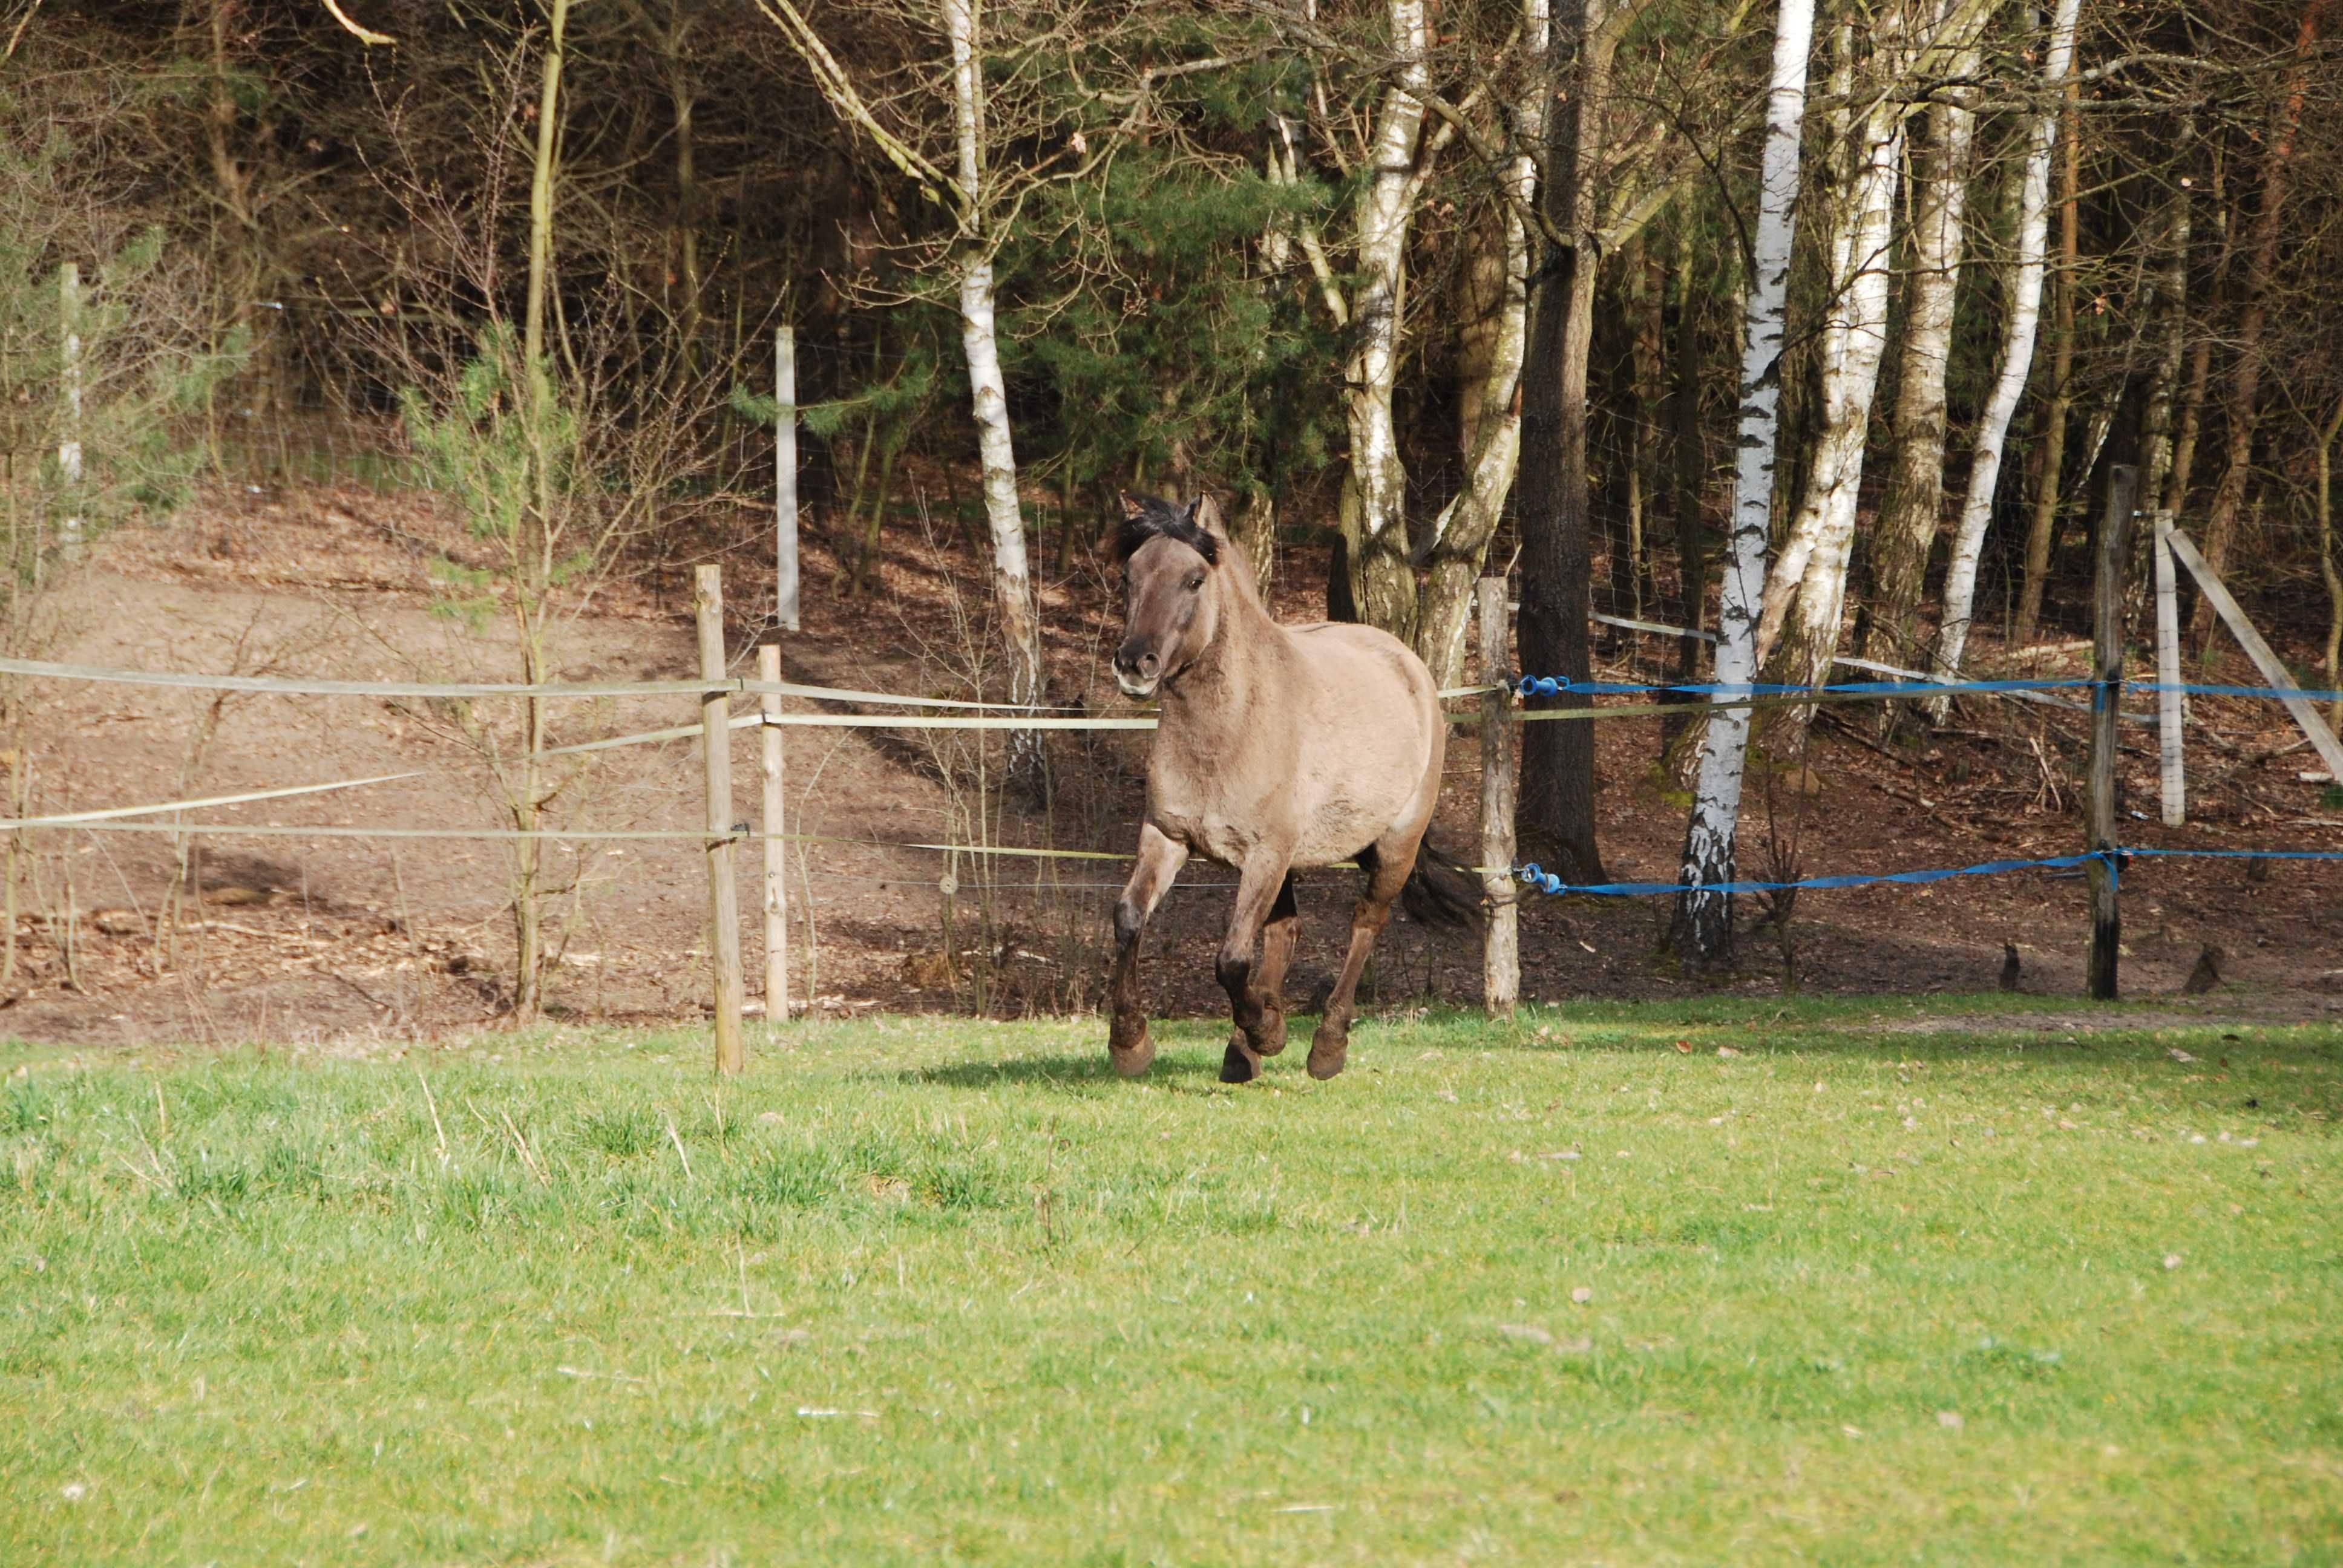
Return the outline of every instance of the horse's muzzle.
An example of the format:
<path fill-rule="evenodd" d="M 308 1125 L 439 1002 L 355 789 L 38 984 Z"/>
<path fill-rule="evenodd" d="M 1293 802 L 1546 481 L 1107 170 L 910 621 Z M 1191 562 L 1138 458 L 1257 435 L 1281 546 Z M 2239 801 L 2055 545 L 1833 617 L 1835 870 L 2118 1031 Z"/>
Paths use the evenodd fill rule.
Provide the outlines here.
<path fill-rule="evenodd" d="M 1135 699 L 1144 699 L 1154 694 L 1161 674 L 1161 659 L 1154 651 L 1138 649 L 1129 641 L 1117 651 L 1113 662 L 1118 686 L 1126 696 Z"/>

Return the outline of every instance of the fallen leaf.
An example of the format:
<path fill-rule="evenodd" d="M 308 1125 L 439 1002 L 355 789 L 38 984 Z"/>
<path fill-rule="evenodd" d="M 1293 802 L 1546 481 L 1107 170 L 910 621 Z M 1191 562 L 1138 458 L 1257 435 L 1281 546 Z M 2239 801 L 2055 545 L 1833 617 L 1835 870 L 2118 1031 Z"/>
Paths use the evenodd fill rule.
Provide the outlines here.
<path fill-rule="evenodd" d="M 1525 1341 L 1543 1346 L 1553 1346 L 1554 1340 L 1551 1332 L 1537 1325 L 1507 1323 L 1498 1325 L 1499 1332 L 1508 1337 Z"/>
<path fill-rule="evenodd" d="M 2163 1260 L 2163 1267 L 2167 1271 L 2177 1270 L 2181 1266 L 2183 1260 L 2179 1254 L 2174 1253 L 2167 1253 Z"/>
<path fill-rule="evenodd" d="M 1587 1305 L 1593 1300 L 1593 1292 L 1590 1287 L 1581 1286 L 1572 1289 L 1571 1299 L 1574 1304 Z"/>
<path fill-rule="evenodd" d="M 1961 1414 L 1955 1411 L 1946 1410 L 1937 1412 L 1936 1419 L 1939 1426 L 1948 1430 L 1958 1431 L 1965 1429 L 1965 1421 Z"/>
<path fill-rule="evenodd" d="M 2177 1048 L 2171 1048 L 2167 1053 L 2170 1059 L 2179 1063 L 2190 1063 L 2198 1060 L 2191 1054 Z"/>

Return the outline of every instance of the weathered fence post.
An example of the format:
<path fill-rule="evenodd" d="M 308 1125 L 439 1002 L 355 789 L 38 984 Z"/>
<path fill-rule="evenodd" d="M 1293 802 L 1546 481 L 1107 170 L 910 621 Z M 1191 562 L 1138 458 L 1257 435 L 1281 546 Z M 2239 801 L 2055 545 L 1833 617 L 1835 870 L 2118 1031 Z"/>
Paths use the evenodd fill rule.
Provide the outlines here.
<path fill-rule="evenodd" d="M 763 874 L 762 900 L 765 945 L 764 1005 L 769 1023 L 785 1020 L 789 1011 L 788 983 L 788 920 L 786 873 L 783 728 L 778 721 L 782 711 L 779 693 L 769 690 L 759 694 L 762 789 Z M 759 647 L 758 679 L 767 686 L 778 685 L 781 678 L 780 649 L 774 644 Z"/>
<path fill-rule="evenodd" d="M 708 876 L 710 903 L 709 950 L 714 980 L 715 1067 L 719 1073 L 737 1074 L 746 1067 L 741 1022 L 743 993 L 739 919 L 732 849 L 739 833 L 732 816 L 729 691 L 724 688 L 726 662 L 720 567 L 711 564 L 697 568 L 695 601 L 701 678 L 706 683 L 701 700 L 705 775 Z"/>
<path fill-rule="evenodd" d="M 1484 940 L 1483 982 L 1484 1007 L 1492 1016 L 1511 1016 L 1518 999 L 1520 974 L 1516 890 L 1511 873 L 1515 849 L 1516 778 L 1514 774 L 1512 693 L 1501 688 L 1483 695 L 1481 723 L 1482 823 L 1480 855 L 1490 907 Z M 1481 680 L 1502 683 L 1508 669 L 1507 647 L 1508 617 L 1504 578 L 1483 577 L 1477 584 Z"/>
<path fill-rule="evenodd" d="M 799 603 L 797 427 L 798 419 L 793 327 L 784 325 L 776 330 L 776 399 L 778 406 L 775 427 L 777 477 L 776 508 L 777 626 L 791 633 L 799 630 Z"/>
<path fill-rule="evenodd" d="M 2175 519 L 2169 510 L 2159 510 L 2154 514 L 2154 561 L 2157 620 L 2161 819 L 2166 828 L 2186 825 L 2185 745 L 2180 634 L 2177 600 L 2176 566 L 2169 539 Z"/>
<path fill-rule="evenodd" d="M 84 409 L 81 278 L 76 262 L 64 262 L 59 274 L 60 300 L 61 364 L 65 409 L 57 452 L 60 477 L 65 487 L 65 508 L 59 522 L 59 550 L 65 559 L 77 558 L 83 542 L 84 525 L 80 511 L 85 467 L 82 436 Z"/>
<path fill-rule="evenodd" d="M 2112 858 L 2117 847 L 2117 721 L 2123 667 L 2123 563 L 2137 486 L 2137 469 L 2130 464 L 2111 467 L 2107 503 L 2097 542 L 2094 607 L 2094 684 L 2092 688 L 2092 729 L 2087 790 L 2089 849 L 2098 857 L 2087 865 L 2092 922 L 2087 964 L 2088 996 L 2100 1001 L 2117 998 L 2120 930 L 2117 869 Z"/>

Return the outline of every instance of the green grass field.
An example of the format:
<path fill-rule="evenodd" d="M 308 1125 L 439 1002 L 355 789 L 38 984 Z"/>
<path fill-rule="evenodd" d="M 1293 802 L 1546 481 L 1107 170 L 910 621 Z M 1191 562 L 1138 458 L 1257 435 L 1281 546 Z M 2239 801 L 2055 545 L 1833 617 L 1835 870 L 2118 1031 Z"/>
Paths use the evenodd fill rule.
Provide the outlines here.
<path fill-rule="evenodd" d="M 1996 1003 L 1937 1003 L 1942 1028 L 1902 1005 L 1728 1003 L 1540 1010 L 1506 1028 L 1461 1017 L 1362 1024 L 1346 1077 L 1313 1085 L 1291 1051 L 1260 1085 L 1220 1086 L 1221 1030 L 1174 1026 L 1151 1081 L 1106 1075 L 1100 1025 L 890 1021 L 820 1028 L 719 1090 L 696 1036 L 565 1032 L 368 1059 L 0 1050 L 0 1563 L 1082 1563 L 2343 1562 L 2343 1030 L 2222 1027 L 2157 1031 L 2114 1010 L 2090 1033 L 1996 1022 Z"/>

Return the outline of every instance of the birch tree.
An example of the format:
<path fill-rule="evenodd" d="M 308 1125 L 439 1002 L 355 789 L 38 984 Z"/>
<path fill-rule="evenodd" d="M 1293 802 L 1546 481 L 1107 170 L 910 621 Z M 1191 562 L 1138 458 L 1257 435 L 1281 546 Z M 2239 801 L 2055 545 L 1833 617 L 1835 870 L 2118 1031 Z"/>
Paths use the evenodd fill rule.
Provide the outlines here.
<path fill-rule="evenodd" d="M 1427 26 L 1424 0 L 1388 0 L 1389 47 L 1394 67 L 1375 117 L 1365 174 L 1354 203 L 1356 286 L 1351 310 L 1354 343 L 1345 374 L 1350 455 L 1340 509 L 1353 602 L 1364 620 L 1412 641 L 1417 610 L 1405 517 L 1406 471 L 1400 454 L 1393 407 L 1404 299 L 1408 240 L 1422 180 L 1416 159 L 1425 116 Z"/>
<path fill-rule="evenodd" d="M 950 51 L 958 206 L 963 217 L 955 256 L 962 343 L 979 438 L 983 500 L 992 548 L 994 598 L 1009 666 L 1009 700 L 1019 706 L 1039 706 L 1043 671 L 1018 486 L 1016 462 L 996 333 L 992 236 L 985 220 L 984 92 L 975 0 L 938 0 Z M 1012 773 L 1030 776 L 1039 760 L 1038 734 L 1021 730 L 1012 743 Z"/>
<path fill-rule="evenodd" d="M 2067 422 L 2072 405 L 2076 330 L 2075 296 L 2079 251 L 2079 86 L 2069 69 L 2066 89 L 2061 172 L 2059 262 L 2053 300 L 2053 356 L 2042 426 L 2041 474 L 2030 516 L 2019 603 L 2013 632 L 2020 645 L 2033 641 L 2038 627 L 2059 509 Z"/>
<path fill-rule="evenodd" d="M 1726 687 L 1750 685 L 1757 675 L 1756 620 L 1764 591 L 1777 447 L 1787 288 L 1800 181 L 1800 150 L 1815 0 L 1780 0 L 1766 100 L 1766 121 L 1739 390 L 1738 441 L 1729 558 L 1725 567 L 1715 678 Z M 1683 967 L 1694 972 L 1730 964 L 1734 956 L 1731 895 L 1714 890 L 1735 876 L 1735 846 L 1750 723 L 1746 708 L 1719 708 L 1704 728 L 1694 801 L 1688 826 L 1669 940 Z"/>
<path fill-rule="evenodd" d="M 1891 236 L 1904 156 L 1906 106 L 1898 89 L 1912 52 L 1910 12 L 1899 6 L 1882 16 L 1875 30 L 1875 50 L 1867 106 L 1853 116 L 1852 140 L 1845 146 L 1845 190 L 1830 239 L 1830 309 L 1821 329 L 1822 376 L 1820 417 L 1806 487 L 1766 588 L 1758 640 L 1761 664 L 1772 656 L 1778 638 L 1785 679 L 1802 685 L 1825 679 L 1837 645 L 1872 409 L 1885 350 L 1891 278 Z M 1803 728 L 1811 708 L 1785 709 L 1780 717 L 1794 732 Z M 1839 48 L 1846 62 L 1849 29 L 1842 28 Z M 1840 65 L 1840 79 L 1851 79 L 1849 65 Z"/>
<path fill-rule="evenodd" d="M 1978 564 L 1993 507 L 2007 431 L 2029 376 L 2038 328 L 2046 244 L 2051 166 L 2061 118 L 2058 107 L 2073 59 L 2078 0 L 2056 0 L 2044 65 L 2044 105 L 2033 122 L 2020 193 L 2016 259 L 1998 372 L 1974 442 L 1967 486 L 1956 529 L 1945 589 L 1942 623 L 1929 669 L 1936 679 L 1956 679 L 1973 616 Z M 2055 487 L 2058 476 L 2046 473 L 2044 483 Z M 1943 699 L 1936 699 L 1936 713 L 1944 713 Z"/>
<path fill-rule="evenodd" d="M 1021 707 L 1037 705 L 1041 695 L 1042 666 L 1011 431 L 998 342 L 994 258 L 1004 235 L 1004 209 L 1011 194 L 988 162 L 988 149 L 1001 133 L 990 125 L 983 64 L 984 42 L 975 0 L 934 0 L 934 17 L 949 50 L 950 166 L 941 165 L 884 123 L 792 0 L 758 0 L 809 69 L 832 108 L 929 195 L 947 206 L 951 226 L 941 261 L 954 289 L 981 467 L 983 501 L 991 546 L 993 600 L 1008 668 L 1010 702 Z M 1037 735 L 1019 730 L 1011 739 L 1012 771 L 1029 781 L 1041 759 Z"/>

